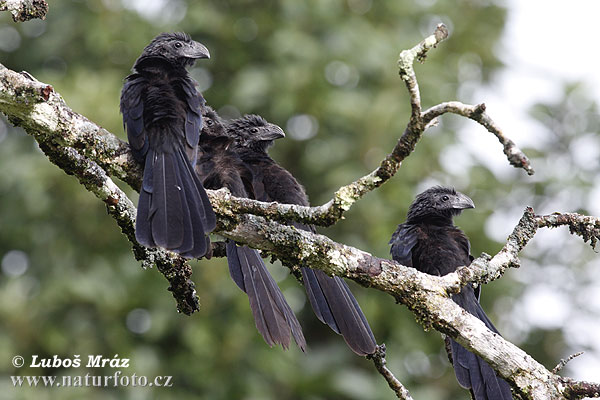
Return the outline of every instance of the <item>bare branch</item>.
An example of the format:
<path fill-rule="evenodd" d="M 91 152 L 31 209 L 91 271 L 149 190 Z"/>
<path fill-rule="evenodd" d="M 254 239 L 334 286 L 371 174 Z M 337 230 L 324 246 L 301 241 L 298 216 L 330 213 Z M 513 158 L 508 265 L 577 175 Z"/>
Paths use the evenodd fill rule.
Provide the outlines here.
<path fill-rule="evenodd" d="M 265 251 L 278 258 L 293 269 L 303 265 L 322 270 L 329 274 L 350 278 L 365 286 L 386 292 L 413 311 L 422 325 L 443 332 L 487 361 L 498 373 L 509 381 L 518 394 L 525 398 L 561 399 L 568 393 L 576 393 L 581 383 L 565 384 L 565 379 L 553 374 L 520 349 L 487 329 L 481 321 L 457 305 L 449 296 L 468 282 L 487 282 L 500 276 L 506 268 L 519 266 L 518 254 L 541 225 L 531 209 L 527 210 L 503 249 L 494 258 L 484 255 L 468 266 L 442 277 L 425 274 L 392 261 L 375 257 L 364 251 L 335 242 L 326 237 L 268 220 L 260 216 L 243 214 L 231 204 L 238 202 L 224 191 L 211 192 L 211 201 L 222 195 L 222 200 L 212 203 L 219 220 L 215 233 Z M 0 66 L 0 109 L 14 125 L 21 126 L 36 139 L 49 158 L 69 174 L 77 176 L 81 183 L 106 203 L 110 214 L 133 244 L 135 255 L 148 264 L 156 262 L 167 278 L 183 312 L 193 312 L 197 307 L 197 299 L 189 275 L 191 271 L 183 259 L 162 251 L 144 249 L 135 243 L 134 230 L 135 207 L 107 175 L 116 176 L 138 189 L 141 179 L 140 166 L 133 161 L 127 145 L 105 130 L 69 109 L 62 99 L 50 86 Z M 410 86 L 411 102 L 420 114 L 412 118 L 395 148 L 374 172 L 337 191 L 332 201 L 321 207 L 300 209 L 265 203 L 246 203 L 270 215 L 282 211 L 288 215 L 297 214 L 299 218 L 308 218 L 308 212 L 327 214 L 338 220 L 349 207 L 366 193 L 381 185 L 397 171 L 402 160 L 411 154 L 427 125 L 420 111 L 420 102 L 416 85 Z M 446 35 L 441 27 L 432 40 L 428 38 L 414 49 L 413 58 L 421 58 Z M 415 78 L 411 66 L 406 79 Z"/>
<path fill-rule="evenodd" d="M 386 355 L 386 349 L 385 344 L 381 344 L 383 345 L 378 345 L 375 353 L 367 356 L 368 359 L 372 359 L 377 370 L 384 378 L 387 382 L 390 388 L 394 391 L 396 395 L 399 399 L 408 400 L 413 400 L 412 396 L 404 386 L 393 374 L 386 366 L 387 362 L 385 357 Z"/>
<path fill-rule="evenodd" d="M 502 131 L 494 121 L 489 116 L 485 111 L 487 107 L 482 103 L 474 106 L 455 101 L 439 104 L 426 110 L 423 114 L 423 123 L 427 125 L 439 116 L 448 113 L 452 113 L 469 118 L 479 123 L 491 133 L 495 135 L 503 146 L 503 150 L 509 161 L 515 168 L 523 168 L 529 175 L 533 175 L 534 171 L 527 156 L 517 147 L 513 141 L 506 137 Z"/>
<path fill-rule="evenodd" d="M 552 228 L 564 225 L 569 226 L 570 233 L 580 236 L 585 242 L 590 242 L 590 246 L 594 249 L 600 238 L 600 218 L 573 213 L 556 213 L 535 217 L 539 227 L 547 227 Z"/>
<path fill-rule="evenodd" d="M 189 315 L 200 308 L 194 285 L 190 278 L 192 272 L 191 268 L 184 259 L 172 253 L 157 249 L 147 249 L 136 242 L 134 232 L 136 209 L 132 202 L 111 179 L 105 171 L 109 171 L 138 188 L 141 181 L 141 174 L 139 165 L 133 161 L 129 153 L 129 146 L 105 130 L 70 109 L 51 86 L 32 79 L 28 74 L 19 74 L 0 65 L 0 109 L 15 126 L 21 126 L 36 139 L 41 148 L 51 161 L 70 175 L 74 175 L 86 188 L 106 204 L 109 215 L 114 218 L 124 234 L 132 244 L 134 254 L 144 267 L 151 267 L 154 263 L 170 284 L 169 288 L 176 300 L 178 310 Z"/>
<path fill-rule="evenodd" d="M 321 206 L 309 210 L 295 208 L 277 211 L 280 216 L 284 214 L 293 215 L 293 219 L 300 217 L 302 221 L 325 226 L 331 225 L 343 218 L 344 213 L 350 209 L 352 205 L 366 194 L 382 185 L 396 173 L 400 166 L 402 161 L 413 152 L 425 129 L 433 125 L 435 117 L 448 112 L 453 112 L 475 120 L 496 136 L 504 147 L 504 152 L 512 166 L 523 168 L 531 176 L 534 172 L 527 157 L 510 139 L 506 137 L 495 123 L 485 112 L 485 105 L 467 106 L 458 102 L 441 103 L 421 114 L 421 104 L 419 88 L 413 66 L 415 58 L 422 61 L 429 50 L 435 47 L 448 36 L 448 29 L 441 23 L 433 34 L 411 49 L 400 53 L 398 64 L 401 78 L 405 83 L 409 92 L 411 105 L 411 117 L 405 130 L 391 153 L 384 159 L 376 170 L 341 188 L 336 191 L 332 200 Z M 268 215 L 256 211 L 257 215 Z"/>
<path fill-rule="evenodd" d="M 473 261 L 468 267 L 461 267 L 455 272 L 445 276 L 450 280 L 456 279 L 453 291 L 458 292 L 460 288 L 470 282 L 484 283 L 488 283 L 502 276 L 505 270 L 510 267 L 517 268 L 521 265 L 518 255 L 536 233 L 538 226 L 532 208 L 527 207 L 523 215 L 517 225 L 509 236 L 507 242 L 499 252 L 493 258 L 484 253 Z"/>
<path fill-rule="evenodd" d="M 447 27 L 443 24 L 439 24 L 433 34 L 422 41 L 411 49 L 402 51 L 399 56 L 398 64 L 400 77 L 404 82 L 409 92 L 411 105 L 411 116 L 409 125 L 417 130 L 421 130 L 421 101 L 419 88 L 413 66 L 415 59 L 423 62 L 429 50 L 436 47 L 439 43 L 448 37 L 449 33 Z"/>
<path fill-rule="evenodd" d="M 4 113 L 13 125 L 22 127 L 39 142 L 47 142 L 58 147 L 65 146 L 74 148 L 83 156 L 92 159 L 111 176 L 116 177 L 124 181 L 134 188 L 139 189 L 141 182 L 142 168 L 133 158 L 130 152 L 129 145 L 98 125 L 70 109 L 59 94 L 55 92 L 52 86 L 35 80 L 29 73 L 17 73 L 0 64 L 0 112 Z"/>
<path fill-rule="evenodd" d="M 571 360 L 584 354 L 584 352 L 579 352 L 569 356 L 567 359 L 561 359 L 561 361 L 556 365 L 552 371 L 554 374 L 558 374 Z"/>
<path fill-rule="evenodd" d="M 353 279 L 364 286 L 374 288 L 392 295 L 396 300 L 408 306 L 426 328 L 433 328 L 450 336 L 466 348 L 485 359 L 498 373 L 509 381 L 524 398 L 560 399 L 563 388 L 557 377 L 520 349 L 487 329 L 481 321 L 458 306 L 449 296 L 457 291 L 463 282 L 458 272 L 441 277 L 429 275 L 389 260 L 378 258 L 358 249 L 331 241 L 329 238 L 275 223 L 256 216 L 242 215 L 233 229 L 221 231 L 224 236 L 266 251 L 280 259 L 287 266 L 305 265 L 336 275 Z M 512 236 L 512 242 L 495 257 L 488 260 L 480 259 L 480 269 L 474 273 L 474 278 L 490 275 L 489 271 L 500 270 L 516 264 L 511 254 L 524 246 L 527 235 L 517 229 Z M 530 219 L 528 212 L 522 224 L 524 230 L 528 229 Z"/>
<path fill-rule="evenodd" d="M 45 0 L 0 0 L 0 11 L 9 11 L 12 15 L 13 20 L 16 22 L 24 22 L 36 18 L 45 19 L 48 9 L 48 5 Z"/>
<path fill-rule="evenodd" d="M 566 385 L 566 389 L 564 391 L 564 398 L 572 400 L 588 398 L 600 398 L 600 384 L 584 381 L 575 381 L 568 378 L 563 379 L 563 384 Z"/>

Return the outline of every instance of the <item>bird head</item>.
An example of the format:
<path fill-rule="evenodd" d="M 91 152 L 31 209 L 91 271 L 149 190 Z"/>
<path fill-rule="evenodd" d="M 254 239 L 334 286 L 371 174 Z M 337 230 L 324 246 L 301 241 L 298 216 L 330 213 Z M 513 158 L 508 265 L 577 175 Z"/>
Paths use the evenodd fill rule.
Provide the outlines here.
<path fill-rule="evenodd" d="M 246 115 L 230 122 L 227 129 L 229 135 L 235 138 L 237 144 L 242 147 L 248 147 L 265 151 L 269 147 L 273 144 L 274 140 L 285 137 L 283 129 L 277 125 L 268 122 L 259 115 Z"/>
<path fill-rule="evenodd" d="M 138 66 L 143 61 L 154 59 L 158 59 L 166 61 L 175 66 L 180 66 L 185 67 L 193 65 L 196 59 L 210 58 L 210 54 L 207 48 L 202 44 L 192 40 L 190 36 L 184 33 L 178 32 L 172 33 L 162 33 L 155 37 L 144 49 L 141 55 L 136 62 L 134 66 Z"/>
<path fill-rule="evenodd" d="M 435 186 L 419 194 L 410 206 L 407 216 L 407 222 L 416 222 L 428 220 L 432 220 L 451 221 L 453 217 L 460 214 L 464 209 L 475 208 L 473 201 L 467 196 L 457 191 L 453 188 L 439 186 Z"/>
<path fill-rule="evenodd" d="M 213 108 L 207 105 L 202 107 L 202 134 L 213 137 L 223 137 L 227 136 L 225 124 L 221 118 Z"/>

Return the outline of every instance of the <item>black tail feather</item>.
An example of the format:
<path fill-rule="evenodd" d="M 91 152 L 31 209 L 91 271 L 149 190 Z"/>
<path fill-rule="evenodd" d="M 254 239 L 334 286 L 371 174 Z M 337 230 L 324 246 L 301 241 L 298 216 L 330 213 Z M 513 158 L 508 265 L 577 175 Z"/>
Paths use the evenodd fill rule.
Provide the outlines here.
<path fill-rule="evenodd" d="M 453 364 L 458 382 L 463 387 L 471 390 L 476 400 L 511 400 L 512 398 L 510 387 L 506 381 L 499 377 L 487 362 L 478 356 L 470 352 L 453 340 L 451 340 L 451 347 Z M 483 310 L 478 302 L 472 287 L 466 286 L 462 292 L 453 296 L 453 300 L 466 310 L 484 322 L 487 327 L 493 332 L 498 333 L 498 332 Z"/>
<path fill-rule="evenodd" d="M 150 149 L 146 156 L 144 179 L 138 205 L 138 213 L 136 223 L 136 238 L 138 242 L 148 247 L 160 246 L 189 258 L 195 258 L 204 256 L 208 250 L 206 235 L 215 228 L 216 218 L 205 191 L 192 169 L 186 156 L 180 150 L 173 153 L 158 153 Z"/>
<path fill-rule="evenodd" d="M 303 267 L 302 272 L 304 282 L 311 305 L 317 317 L 337 333 L 342 335 L 347 344 L 356 354 L 363 356 L 374 353 L 377 345 L 371 329 L 361 309 L 346 283 L 340 277 L 330 277 L 322 271 Z"/>
<path fill-rule="evenodd" d="M 226 248 L 229 268 L 232 279 L 243 291 L 247 293 L 257 329 L 270 347 L 280 343 L 285 350 L 289 347 L 290 337 L 293 337 L 298 346 L 304 351 L 306 347 L 306 342 L 300 324 L 277 285 L 271 276 L 257 251 L 244 246 L 239 246 L 229 240 Z"/>

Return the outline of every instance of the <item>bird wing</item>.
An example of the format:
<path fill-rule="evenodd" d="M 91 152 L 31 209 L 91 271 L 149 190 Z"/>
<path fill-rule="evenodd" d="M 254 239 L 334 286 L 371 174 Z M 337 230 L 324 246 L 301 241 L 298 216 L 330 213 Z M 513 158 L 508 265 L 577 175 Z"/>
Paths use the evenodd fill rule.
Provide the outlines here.
<path fill-rule="evenodd" d="M 187 106 L 185 126 L 184 130 L 186 143 L 186 152 L 191 163 L 191 165 L 195 165 L 197 158 L 197 151 L 202 125 L 202 121 L 201 108 L 205 103 L 203 96 L 197 91 L 196 87 L 191 79 L 183 79 L 181 85 L 184 89 Z"/>
<path fill-rule="evenodd" d="M 407 224 L 400 224 L 390 240 L 392 258 L 403 265 L 410 267 L 413 267 L 412 258 L 412 250 L 417 243 L 418 237 L 416 230 L 417 229 L 415 225 Z"/>
<path fill-rule="evenodd" d="M 149 144 L 144 127 L 143 115 L 144 107 L 142 98 L 142 94 L 145 83 L 145 79 L 141 76 L 137 74 L 133 74 L 128 76 L 122 90 L 120 105 L 120 110 L 122 114 L 124 127 L 128 137 L 128 141 L 131 147 L 134 156 L 138 162 L 143 162 L 145 156 L 149 146 Z"/>
<path fill-rule="evenodd" d="M 200 108 L 204 101 L 190 79 L 181 80 L 185 102 L 185 124 L 154 124 L 164 117 L 169 118 L 170 109 L 148 110 L 144 100 L 150 91 L 147 80 L 139 74 L 133 74 L 127 77 L 122 91 L 120 107 L 127 136 L 134 158 L 144 164 L 144 176 L 138 204 L 138 211 L 136 221 L 136 238 L 138 242 L 148 247 L 160 246 L 190 258 L 201 257 L 208 251 L 207 235 L 216 226 L 216 218 L 207 195 L 195 174 L 190 162 L 196 159 L 198 141 L 202 122 Z M 170 149 L 163 143 L 150 144 L 150 141 L 165 135 L 172 140 Z M 150 112 L 151 121 L 144 121 L 144 115 Z"/>
<path fill-rule="evenodd" d="M 311 306 L 319 320 L 341 335 L 352 350 L 362 356 L 374 353 L 377 345 L 372 331 L 361 309 L 344 280 L 339 277 L 331 277 L 319 270 L 313 270 L 307 267 L 302 268 L 303 280 Z M 296 204 L 307 206 L 309 202 L 303 187 L 289 172 L 279 165 L 267 155 L 255 153 L 251 150 L 242 150 L 240 154 L 242 159 L 250 165 L 254 175 L 253 184 L 253 190 L 258 200 L 265 201 L 275 201 L 286 204 Z M 315 227 L 300 223 L 292 223 L 293 227 L 315 233 Z"/>

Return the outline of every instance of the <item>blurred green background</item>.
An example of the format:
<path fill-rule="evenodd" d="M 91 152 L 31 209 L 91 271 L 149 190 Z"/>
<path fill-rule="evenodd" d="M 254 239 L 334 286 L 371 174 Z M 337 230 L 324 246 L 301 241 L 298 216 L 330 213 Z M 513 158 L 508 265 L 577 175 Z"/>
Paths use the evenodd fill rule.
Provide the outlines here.
<path fill-rule="evenodd" d="M 121 83 L 144 46 L 161 31 L 185 31 L 210 49 L 212 59 L 199 61 L 191 72 L 209 103 L 227 117 L 256 112 L 284 128 L 289 137 L 276 143 L 270 154 L 303 181 L 314 205 L 325 203 L 337 188 L 371 171 L 392 148 L 406 125 L 410 106 L 395 63 L 400 50 L 414 46 L 441 21 L 450 26 L 451 38 L 430 53 L 426 63 L 416 66 L 425 107 L 447 100 L 486 101 L 469 97 L 469 88 L 484 86 L 504 67 L 498 53 L 507 13 L 501 2 L 468 0 L 454 2 L 345 0 L 197 1 L 173 0 L 67 0 L 51 3 L 47 20 L 15 24 L 5 12 L 0 15 L 0 63 L 16 71 L 25 70 L 55 88 L 71 108 L 124 139 L 118 105 Z M 307 353 L 268 347 L 256 331 L 246 296 L 231 282 L 224 259 L 194 262 L 194 278 L 201 301 L 201 311 L 190 317 L 178 314 L 166 281 L 155 269 L 143 270 L 131 254 L 130 247 L 100 201 L 47 160 L 31 137 L 2 120 L 0 129 L 0 399 L 382 399 L 395 397 L 369 361 L 354 355 L 341 340 L 314 317 L 302 289 L 279 264 L 270 268 L 303 325 L 309 345 Z M 427 134 L 391 181 L 356 204 L 343 222 L 321 232 L 339 241 L 387 258 L 389 236 L 403 219 L 414 194 L 435 183 L 453 185 L 474 199 L 477 206 L 456 220 L 471 238 L 473 255 L 497 252 L 527 204 L 540 212 L 569 211 L 590 212 L 590 204 L 598 204 L 598 159 L 585 151 L 600 146 L 597 135 L 600 124 L 597 108 L 581 85 L 565 82 L 559 97 L 531 107 L 530 116 L 544 129 L 540 145 L 525 148 L 538 172 L 533 178 L 503 162 L 500 168 L 489 167 L 458 132 L 473 123 L 449 116 Z M 549 368 L 571 353 L 586 349 L 586 362 L 565 372 L 581 379 L 588 371 L 600 371 L 599 306 L 598 256 L 564 229 L 539 233 L 522 257 L 523 266 L 484 288 L 482 304 L 501 332 Z M 424 332 L 408 311 L 389 296 L 351 284 L 379 341 L 388 345 L 388 365 L 416 399 L 467 399 L 469 394 L 458 387 L 437 332 Z M 116 354 L 131 361 L 125 375 L 173 375 L 173 388 L 13 388 L 9 375 L 113 375 L 115 369 L 13 368 L 11 358 L 21 354 L 28 364 L 33 354 L 42 358 L 99 355 L 111 358 Z M 492 140 L 493 151 L 502 159 L 501 146 Z M 135 202 L 138 195 L 121 183 Z"/>

